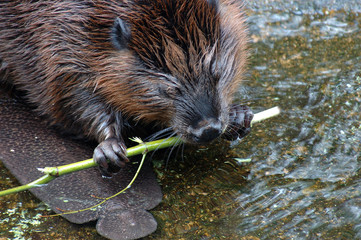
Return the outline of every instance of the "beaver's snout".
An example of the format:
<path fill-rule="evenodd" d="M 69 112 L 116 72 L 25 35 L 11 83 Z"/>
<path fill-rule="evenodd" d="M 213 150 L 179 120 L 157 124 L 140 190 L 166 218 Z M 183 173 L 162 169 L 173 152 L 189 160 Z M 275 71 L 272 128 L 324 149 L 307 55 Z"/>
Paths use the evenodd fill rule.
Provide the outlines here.
<path fill-rule="evenodd" d="M 213 119 L 203 120 L 198 122 L 194 124 L 187 129 L 187 132 L 189 136 L 193 142 L 201 144 L 210 142 L 221 135 L 222 131 L 222 126 L 221 122 L 217 120 L 212 118 Z"/>

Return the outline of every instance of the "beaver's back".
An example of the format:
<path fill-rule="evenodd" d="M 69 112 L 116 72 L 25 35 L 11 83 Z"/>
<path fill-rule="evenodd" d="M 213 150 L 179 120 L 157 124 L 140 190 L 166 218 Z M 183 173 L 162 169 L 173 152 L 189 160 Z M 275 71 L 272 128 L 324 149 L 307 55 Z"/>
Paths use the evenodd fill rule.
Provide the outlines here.
<path fill-rule="evenodd" d="M 107 57 L 107 52 L 111 52 L 113 48 L 111 43 L 95 37 L 102 34 L 108 36 L 110 26 L 106 26 L 106 22 L 98 23 L 94 16 L 97 16 L 97 6 L 94 1 L 11 1 L 0 3 L 0 57 L 2 65 L 8 76 L 1 81 L 10 81 L 18 89 L 27 93 L 27 100 L 33 104 L 41 115 L 47 116 L 55 124 L 62 123 L 77 130 L 76 121 L 71 114 L 74 110 L 74 106 L 68 106 L 69 101 L 86 102 L 90 97 L 93 84 L 89 84 L 96 75 L 94 68 L 98 61 Z M 109 14 L 109 19 L 114 19 L 116 14 L 112 12 L 113 16 Z M 107 13 L 111 13 L 112 7 L 109 7 Z M 116 6 L 121 8 L 121 2 Z"/>

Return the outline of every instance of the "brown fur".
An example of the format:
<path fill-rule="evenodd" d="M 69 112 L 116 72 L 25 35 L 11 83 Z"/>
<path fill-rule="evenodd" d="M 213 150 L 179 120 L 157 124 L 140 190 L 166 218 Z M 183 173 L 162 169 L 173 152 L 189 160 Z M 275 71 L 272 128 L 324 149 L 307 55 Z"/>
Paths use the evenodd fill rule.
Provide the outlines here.
<path fill-rule="evenodd" d="M 27 92 L 27 99 L 36 106 L 39 113 L 48 117 L 55 124 L 60 124 L 69 129 L 74 129 L 83 134 L 100 142 L 111 137 L 121 138 L 125 120 L 130 118 L 147 122 L 156 122 L 166 127 L 171 127 L 187 141 L 186 130 L 193 120 L 214 111 L 222 123 L 223 131 L 227 127 L 232 96 L 241 81 L 247 57 L 247 38 L 242 7 L 238 2 L 230 0 L 221 1 L 218 7 L 210 7 L 206 0 L 161 0 L 107 1 L 93 0 L 75 1 L 71 0 L 39 1 L 1 1 L 0 6 L 0 58 L 5 62 L 16 87 Z M 131 27 L 131 37 L 126 48 L 117 50 L 110 40 L 111 29 L 117 16 Z M 209 101 L 211 108 L 205 110 L 195 106 Z"/>

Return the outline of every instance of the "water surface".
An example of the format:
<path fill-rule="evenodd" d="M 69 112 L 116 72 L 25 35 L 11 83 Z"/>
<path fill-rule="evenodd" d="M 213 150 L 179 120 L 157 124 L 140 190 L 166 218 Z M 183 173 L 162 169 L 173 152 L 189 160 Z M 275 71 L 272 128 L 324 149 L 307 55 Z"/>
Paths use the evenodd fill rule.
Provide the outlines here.
<path fill-rule="evenodd" d="M 209 147 L 207 151 L 187 152 L 185 161 L 192 161 L 185 164 L 180 160 L 177 164 L 172 164 L 172 168 L 162 180 L 165 197 L 164 203 L 153 212 L 163 225 L 151 239 L 183 238 L 188 239 L 271 239 L 361 239 L 361 115 L 360 111 L 361 97 L 361 40 L 360 27 L 361 19 L 358 15 L 341 11 L 312 15 L 294 13 L 270 12 L 252 15 L 249 20 L 253 39 L 250 71 L 244 86 L 239 93 L 239 100 L 252 106 L 256 112 L 275 106 L 280 106 L 283 110 L 280 116 L 255 125 L 252 134 L 238 144 L 231 146 L 219 143 Z M 252 158 L 250 163 L 237 163 L 231 157 Z"/>

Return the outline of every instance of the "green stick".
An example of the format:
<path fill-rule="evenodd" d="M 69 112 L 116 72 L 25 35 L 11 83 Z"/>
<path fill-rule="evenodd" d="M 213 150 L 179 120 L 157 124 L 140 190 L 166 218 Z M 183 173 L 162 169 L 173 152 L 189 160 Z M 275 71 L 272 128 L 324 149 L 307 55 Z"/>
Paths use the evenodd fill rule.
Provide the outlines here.
<path fill-rule="evenodd" d="M 51 181 L 55 178 L 63 175 L 82 170 L 97 166 L 97 163 L 92 159 L 86 160 L 70 164 L 56 167 L 51 167 L 39 168 L 38 170 L 44 173 L 45 175 L 38 179 L 28 184 L 13 188 L 2 191 L 0 191 L 0 197 L 10 194 L 15 193 L 22 191 L 27 190 L 34 187 L 38 187 Z M 141 143 L 138 145 L 127 149 L 127 156 L 129 157 L 141 154 L 145 151 L 152 151 L 178 145 L 183 141 L 178 137 L 173 137 L 166 139 L 162 139 L 145 143 Z M 279 114 L 281 110 L 277 107 L 275 107 L 256 114 L 255 114 L 251 124 L 270 118 Z"/>
<path fill-rule="evenodd" d="M 25 185 L 20 186 L 5 190 L 1 191 L 0 192 L 0 197 L 3 196 L 19 192 L 27 190 L 31 188 L 38 187 L 51 181 L 57 177 L 53 176 L 47 174 L 32 182 Z"/>
<path fill-rule="evenodd" d="M 55 178 L 63 175 L 82 170 L 97 166 L 97 163 L 93 159 L 89 159 L 78 162 L 60 166 L 56 167 L 51 167 L 39 168 L 37 169 L 45 174 L 45 175 L 38 179 L 28 184 L 13 188 L 2 191 L 0 191 L 0 197 L 10 194 L 30 189 L 31 188 L 38 187 L 51 181 Z M 136 146 L 127 149 L 127 156 L 129 157 L 141 154 L 145 151 L 153 151 L 157 149 L 161 149 L 177 145 L 181 142 L 180 138 L 176 137 L 172 137 L 167 139 L 162 139 L 150 142 L 140 144 Z"/>
<path fill-rule="evenodd" d="M 142 143 L 136 146 L 127 149 L 127 156 L 129 157 L 141 154 L 145 151 L 152 151 L 178 145 L 182 141 L 177 137 L 173 137 L 166 139 L 162 139 L 145 143 Z M 97 163 L 92 159 L 82 161 L 78 162 L 56 167 L 51 167 L 39 168 L 38 170 L 46 174 L 57 177 L 70 173 L 86 169 L 97 166 Z M 1 191 L 0 194 L 1 197 Z"/>

